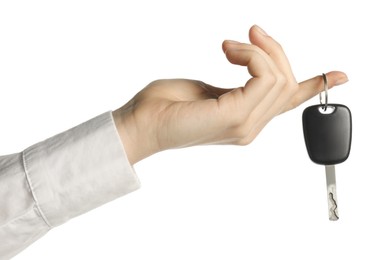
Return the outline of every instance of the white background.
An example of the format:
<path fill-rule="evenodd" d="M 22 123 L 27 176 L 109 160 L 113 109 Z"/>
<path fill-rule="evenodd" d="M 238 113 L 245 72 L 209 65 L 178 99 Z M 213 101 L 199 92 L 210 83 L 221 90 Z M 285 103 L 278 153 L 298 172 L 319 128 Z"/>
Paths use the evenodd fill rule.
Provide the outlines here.
<path fill-rule="evenodd" d="M 328 222 L 324 168 L 310 161 L 306 153 L 301 126 L 301 114 L 305 107 L 319 102 L 317 96 L 294 110 L 274 119 L 251 145 L 245 147 L 225 146 L 197 147 L 160 153 L 137 163 L 135 168 L 142 183 L 141 189 L 56 228 L 18 255 L 16 259 L 308 259 L 384 259 L 384 218 L 383 131 L 382 122 L 384 40 L 382 35 L 384 22 L 380 1 L 343 1 L 331 0 L 313 1 L 285 0 L 245 1 L 89 1 L 0 1 L 0 154 L 13 153 L 107 111 L 121 106 L 153 79 L 177 77 L 199 79 L 219 87 L 235 87 L 244 84 L 249 77 L 245 68 L 229 64 L 220 49 L 223 39 L 247 41 L 248 30 L 252 24 L 258 24 L 283 45 L 298 81 L 332 70 L 342 70 L 348 74 L 350 82 L 329 92 L 329 101 L 349 105 L 353 115 L 353 142 L 349 160 L 336 167 L 340 221 Z"/>

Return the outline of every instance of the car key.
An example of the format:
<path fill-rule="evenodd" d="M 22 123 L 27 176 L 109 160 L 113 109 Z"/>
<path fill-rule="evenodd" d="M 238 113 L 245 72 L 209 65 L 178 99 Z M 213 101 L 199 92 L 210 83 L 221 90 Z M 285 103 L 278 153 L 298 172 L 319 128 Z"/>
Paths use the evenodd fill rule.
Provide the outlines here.
<path fill-rule="evenodd" d="M 352 137 L 352 119 L 350 110 L 347 106 L 339 104 L 328 104 L 328 93 L 327 80 L 325 74 L 323 74 L 325 98 L 325 104 L 322 104 L 322 97 L 320 92 L 320 105 L 310 106 L 303 111 L 303 129 L 306 146 L 308 154 L 311 160 L 318 164 L 325 165 L 328 202 L 329 220 L 339 220 L 338 209 L 338 205 L 336 191 L 335 165 L 345 161 L 349 157 Z"/>

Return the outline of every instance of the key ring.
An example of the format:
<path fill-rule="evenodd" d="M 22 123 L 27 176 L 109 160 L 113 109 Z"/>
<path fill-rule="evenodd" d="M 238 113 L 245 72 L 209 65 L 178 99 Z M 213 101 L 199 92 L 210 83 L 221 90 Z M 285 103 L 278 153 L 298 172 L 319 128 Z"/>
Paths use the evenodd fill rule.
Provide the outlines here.
<path fill-rule="evenodd" d="M 320 104 L 324 106 L 323 107 L 324 111 L 326 111 L 328 106 L 328 87 L 327 78 L 325 74 L 323 72 L 322 76 L 324 84 L 324 89 L 325 103 L 323 103 L 322 92 L 319 93 L 320 103 Z"/>

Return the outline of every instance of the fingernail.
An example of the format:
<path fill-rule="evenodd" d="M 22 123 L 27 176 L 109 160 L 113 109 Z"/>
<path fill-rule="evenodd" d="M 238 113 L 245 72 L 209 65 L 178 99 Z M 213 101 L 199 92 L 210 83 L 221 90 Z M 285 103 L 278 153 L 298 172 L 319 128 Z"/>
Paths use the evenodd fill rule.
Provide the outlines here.
<path fill-rule="evenodd" d="M 268 34 L 260 27 L 256 25 L 253 26 L 257 29 L 257 31 L 265 36 L 268 36 Z"/>
<path fill-rule="evenodd" d="M 336 81 L 334 84 L 336 86 L 343 84 L 349 81 L 348 77 L 347 76 L 343 76 L 345 77 L 340 78 L 337 80 Z"/>

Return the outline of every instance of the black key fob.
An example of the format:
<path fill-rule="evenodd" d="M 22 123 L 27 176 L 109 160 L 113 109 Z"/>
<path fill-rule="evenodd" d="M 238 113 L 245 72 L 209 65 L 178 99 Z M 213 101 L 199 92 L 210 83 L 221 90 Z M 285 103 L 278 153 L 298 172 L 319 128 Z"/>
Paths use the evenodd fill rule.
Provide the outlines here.
<path fill-rule="evenodd" d="M 328 104 L 326 111 L 323 104 L 308 107 L 303 112 L 302 118 L 304 135 L 307 151 L 311 160 L 317 164 L 328 165 L 332 165 L 344 162 L 348 158 L 350 151 L 352 136 L 352 119 L 350 110 L 347 106 L 339 104 Z"/>

